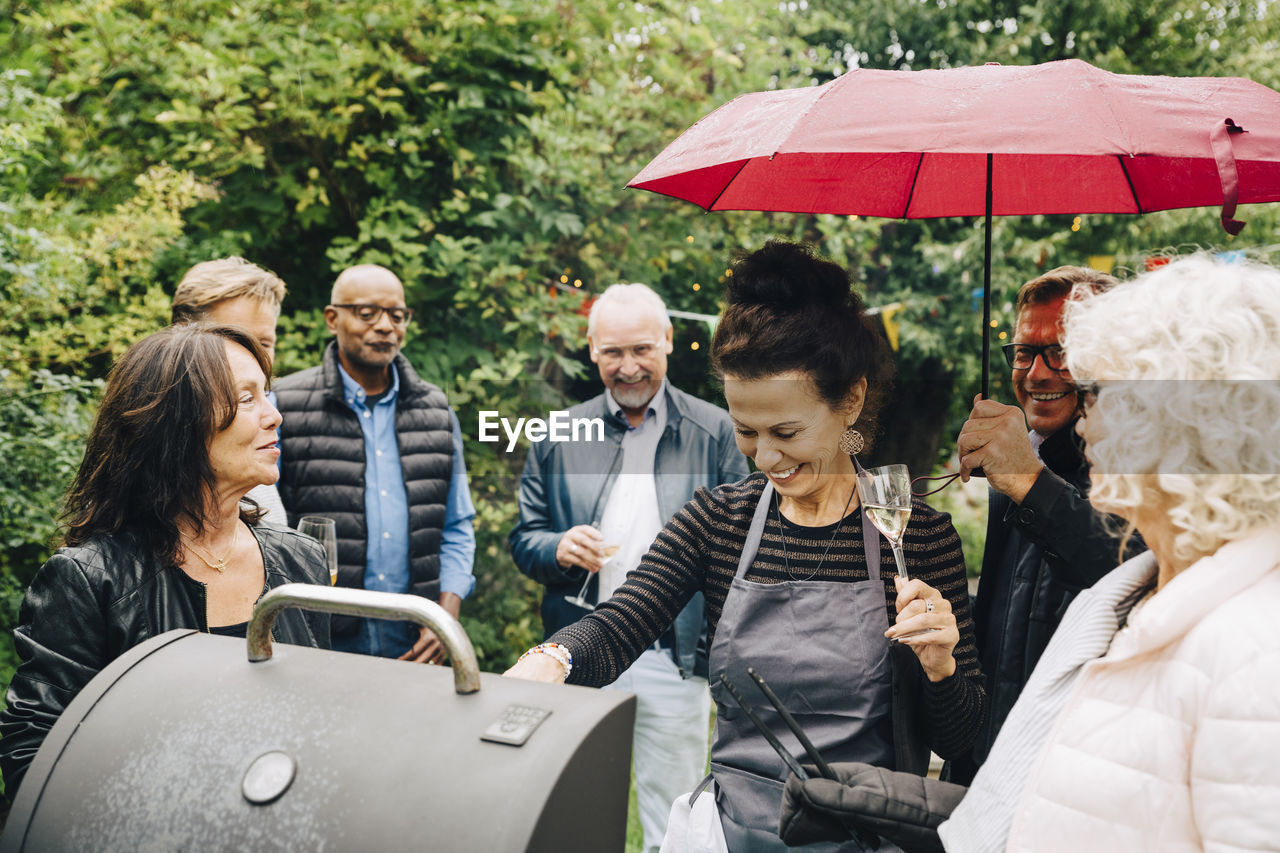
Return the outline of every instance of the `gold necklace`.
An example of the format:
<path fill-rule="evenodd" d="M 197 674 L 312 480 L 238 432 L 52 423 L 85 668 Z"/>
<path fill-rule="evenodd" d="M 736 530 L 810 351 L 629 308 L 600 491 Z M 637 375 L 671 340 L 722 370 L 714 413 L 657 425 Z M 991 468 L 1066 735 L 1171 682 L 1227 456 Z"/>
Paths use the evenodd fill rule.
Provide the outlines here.
<path fill-rule="evenodd" d="M 192 552 L 207 566 L 220 574 L 223 574 L 234 552 L 238 539 L 240 524 L 238 519 L 236 522 L 232 543 L 227 553 L 222 559 L 214 561 L 204 555 L 199 547 L 195 545 L 194 541 L 187 543 Z"/>

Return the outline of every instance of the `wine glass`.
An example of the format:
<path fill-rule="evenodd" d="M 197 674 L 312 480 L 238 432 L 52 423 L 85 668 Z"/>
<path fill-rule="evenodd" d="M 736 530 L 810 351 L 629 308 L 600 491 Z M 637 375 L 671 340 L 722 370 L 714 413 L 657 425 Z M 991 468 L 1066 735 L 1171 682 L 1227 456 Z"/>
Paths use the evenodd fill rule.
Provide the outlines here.
<path fill-rule="evenodd" d="M 595 606 L 585 599 L 585 594 L 593 573 L 587 572 L 582 585 L 576 596 L 566 596 L 565 601 L 575 606 L 588 611 L 593 611 Z"/>
<path fill-rule="evenodd" d="M 896 464 L 858 471 L 857 484 L 860 500 L 868 517 L 874 525 L 890 542 L 899 575 L 905 582 L 908 578 L 902 547 L 902 537 L 910 517 L 912 495 L 909 473 L 906 465 Z"/>
<path fill-rule="evenodd" d="M 890 541 L 899 575 L 905 582 L 908 578 L 902 546 L 902 538 L 910 517 L 912 496 L 910 476 L 906 465 L 896 464 L 865 470 L 859 470 L 857 476 L 857 486 L 861 502 L 871 523 Z M 939 630 L 932 627 L 894 637 L 894 642 Z"/>
<path fill-rule="evenodd" d="M 617 544 L 607 544 L 602 548 L 607 562 L 595 573 L 587 572 L 582 585 L 576 596 L 566 596 L 565 601 L 575 606 L 592 612 L 596 607 L 585 599 L 585 594 L 593 574 L 598 576 L 610 563 L 621 547 Z M 598 531 L 600 530 L 599 523 L 593 522 L 590 526 Z"/>
<path fill-rule="evenodd" d="M 333 519 L 319 516 L 305 516 L 300 519 L 298 525 L 298 532 L 312 537 L 318 541 L 324 549 L 329 573 L 330 585 L 336 585 L 338 563 L 337 554 L 336 526 Z"/>

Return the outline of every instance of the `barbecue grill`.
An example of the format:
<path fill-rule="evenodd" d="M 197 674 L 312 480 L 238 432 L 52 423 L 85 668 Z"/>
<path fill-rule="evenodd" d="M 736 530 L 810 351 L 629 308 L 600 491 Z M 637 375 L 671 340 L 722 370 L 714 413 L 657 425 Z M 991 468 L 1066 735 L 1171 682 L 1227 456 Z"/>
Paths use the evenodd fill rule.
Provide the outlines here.
<path fill-rule="evenodd" d="M 73 700 L 54 726 L 26 775 L 0 843 L 0 851 L 412 850 L 427 851 L 617 851 L 624 844 L 635 699 L 631 694 L 517 680 L 479 673 L 473 649 L 460 625 L 439 606 L 418 597 L 290 584 L 268 593 L 256 608 L 248 633 L 248 662 L 244 640 L 176 629 L 140 644 L 107 666 Z M 409 619 L 433 628 L 449 651 L 453 670 L 287 645 L 271 648 L 270 624 L 283 606 L 383 618 Z"/>

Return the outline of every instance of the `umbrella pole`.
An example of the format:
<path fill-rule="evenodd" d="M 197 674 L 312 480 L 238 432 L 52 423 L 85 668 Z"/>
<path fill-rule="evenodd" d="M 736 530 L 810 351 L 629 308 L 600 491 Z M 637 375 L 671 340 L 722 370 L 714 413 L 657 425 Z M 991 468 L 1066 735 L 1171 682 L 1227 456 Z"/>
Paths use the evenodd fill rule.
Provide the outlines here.
<path fill-rule="evenodd" d="M 990 338 L 991 326 L 991 255 L 992 233 L 992 196 L 993 154 L 988 152 L 986 163 L 985 230 L 983 293 L 982 352 L 981 375 L 981 393 L 983 399 L 989 399 L 989 374 L 991 342 Z"/>

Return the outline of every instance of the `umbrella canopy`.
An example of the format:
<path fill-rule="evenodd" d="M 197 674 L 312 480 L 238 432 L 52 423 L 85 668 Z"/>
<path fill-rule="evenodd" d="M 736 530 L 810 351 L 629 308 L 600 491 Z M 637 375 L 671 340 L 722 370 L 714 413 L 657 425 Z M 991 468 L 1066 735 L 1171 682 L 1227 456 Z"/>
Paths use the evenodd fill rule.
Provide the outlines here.
<path fill-rule="evenodd" d="M 989 394 L 991 216 L 996 215 L 1075 213 L 1135 213 L 1222 204 L 1222 226 L 1234 235 L 1244 226 L 1233 218 L 1237 204 L 1280 201 L 1280 93 L 1244 78 L 1186 78 L 1113 74 L 1076 59 L 1031 66 L 988 65 L 954 69 L 913 71 L 853 70 L 819 87 L 753 93 L 739 97 L 706 116 L 667 147 L 627 185 L 693 202 L 706 210 L 756 210 L 914 218 L 985 215 L 982 395 Z"/>
<path fill-rule="evenodd" d="M 707 210 L 761 210 L 916 218 L 980 215 L 986 212 L 987 155 L 991 155 L 991 211 L 994 215 L 1072 213 L 1140 213 L 1166 209 L 1226 204 L 1225 222 L 1237 203 L 1280 201 L 1280 93 L 1244 78 L 1185 78 L 1113 74 L 1075 59 L 1034 66 L 989 65 L 945 70 L 899 71 L 857 69 L 818 87 L 743 95 L 709 114 L 671 144 L 627 185 L 694 202 Z"/>

